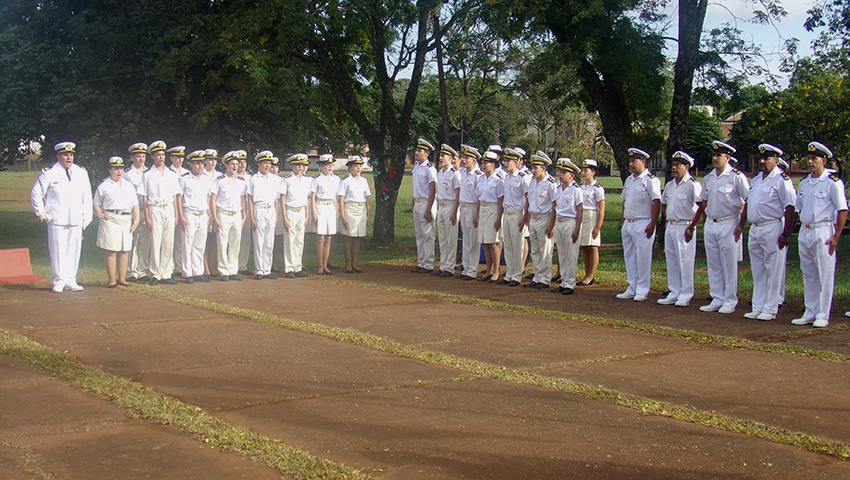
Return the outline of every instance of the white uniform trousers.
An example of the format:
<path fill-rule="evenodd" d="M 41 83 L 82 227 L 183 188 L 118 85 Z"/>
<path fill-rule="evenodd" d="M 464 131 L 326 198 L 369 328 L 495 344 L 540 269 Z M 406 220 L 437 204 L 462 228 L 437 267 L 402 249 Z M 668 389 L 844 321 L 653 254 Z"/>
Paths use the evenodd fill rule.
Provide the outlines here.
<path fill-rule="evenodd" d="M 434 269 L 435 249 L 434 251 L 436 234 L 434 218 L 436 217 L 436 200 L 431 208 L 432 220 L 429 222 L 425 220 L 425 213 L 427 209 L 427 199 L 424 200 L 414 200 L 413 209 L 413 219 L 417 248 L 417 263 L 420 268 L 430 270 Z"/>
<path fill-rule="evenodd" d="M 131 253 L 128 265 L 128 276 L 135 278 L 140 278 L 150 275 L 150 269 L 151 232 L 147 227 L 142 216 L 140 223 L 133 235 L 133 241 Z"/>
<path fill-rule="evenodd" d="M 524 242 L 523 229 L 518 228 L 523 216 L 523 210 L 511 210 L 503 212 L 502 223 L 502 229 L 504 240 L 504 254 L 506 265 L 505 281 L 522 281 L 523 266 L 522 262 Z"/>
<path fill-rule="evenodd" d="M 199 276 L 204 275 L 204 256 L 209 218 L 208 211 L 202 214 L 198 214 L 184 208 L 183 215 L 188 224 L 182 234 L 183 244 L 183 259 L 182 274 L 184 278 Z M 184 229 L 178 227 L 179 231 Z"/>
<path fill-rule="evenodd" d="M 829 246 L 825 243 L 834 233 L 834 225 L 828 225 L 807 229 L 804 224 L 800 230 L 798 241 L 800 260 L 800 266 L 803 274 L 805 305 L 804 317 L 818 319 L 829 320 L 834 288 L 834 277 L 836 262 L 836 254 L 829 255 Z"/>
<path fill-rule="evenodd" d="M 296 208 L 286 207 L 289 224 L 289 229 L 283 233 L 284 241 L 283 249 L 284 251 L 284 273 L 299 273 L 303 268 L 302 261 L 306 222 L 306 207 Z"/>
<path fill-rule="evenodd" d="M 477 277 L 480 257 L 480 242 L 478 242 L 478 228 L 472 223 L 476 212 L 475 204 L 466 204 L 461 206 L 460 211 L 460 221 L 463 232 L 463 247 L 462 257 L 463 275 Z"/>
<path fill-rule="evenodd" d="M 739 242 L 735 242 L 734 231 L 738 223 L 738 216 L 732 219 L 719 222 L 707 219 L 704 230 L 704 237 L 708 271 L 710 294 L 712 298 L 712 305 L 729 307 L 734 309 L 737 305 L 738 271 Z"/>
<path fill-rule="evenodd" d="M 655 232 L 647 239 L 645 229 L 650 224 L 650 219 L 638 219 L 631 221 L 625 220 L 621 231 L 624 251 L 624 256 L 628 285 L 626 293 L 637 296 L 647 296 L 650 288 L 650 278 L 652 262 L 652 250 L 655 238 Z"/>
<path fill-rule="evenodd" d="M 778 311 L 779 300 L 784 278 L 783 272 L 786 267 L 784 261 L 785 257 L 779 249 L 778 240 L 784 229 L 784 221 L 780 219 L 780 221 L 763 225 L 752 225 L 749 232 L 748 245 L 753 282 L 752 305 L 752 311 L 775 315 Z"/>
<path fill-rule="evenodd" d="M 458 229 L 459 223 L 457 220 L 452 226 L 451 218 L 453 211 L 454 201 L 448 201 L 438 205 L 436 221 L 439 241 L 440 255 L 440 270 L 446 272 L 453 273 L 455 266 L 457 254 Z"/>
<path fill-rule="evenodd" d="M 552 260 L 554 245 L 554 239 L 546 237 L 546 229 L 548 228 L 550 219 L 550 213 L 538 215 L 531 215 L 529 221 L 529 232 L 530 252 L 532 259 L 534 270 L 533 282 L 546 284 L 547 285 L 551 282 L 552 274 Z"/>
<path fill-rule="evenodd" d="M 61 283 L 72 286 L 77 284 L 76 276 L 79 268 L 83 230 L 82 225 L 73 226 L 48 223 L 48 245 L 51 273 L 54 286 Z"/>
<path fill-rule="evenodd" d="M 267 204 L 254 206 L 254 217 L 258 227 L 253 229 L 253 245 L 254 255 L 255 275 L 270 275 L 271 273 L 274 245 L 274 235 L 276 220 L 275 209 L 273 205 Z"/>
<path fill-rule="evenodd" d="M 667 270 L 667 283 L 670 294 L 667 298 L 687 303 L 694 297 L 694 274 L 697 237 L 697 232 L 695 228 L 690 242 L 686 242 L 685 233 L 688 225 L 686 223 L 681 225 L 667 224 L 665 236 L 665 251 Z"/>
<path fill-rule="evenodd" d="M 174 247 L 174 256 L 175 274 L 182 274 L 185 257 L 184 236 L 184 230 L 178 225 L 175 226 Z M 186 275 L 190 277 L 194 275 Z"/>
<path fill-rule="evenodd" d="M 238 266 L 239 270 L 247 270 L 248 258 L 253 251 L 252 244 L 252 226 L 250 221 L 246 220 L 241 232 L 241 237 L 238 258 Z M 247 216 L 247 211 L 243 213 Z"/>
<path fill-rule="evenodd" d="M 217 207 L 216 211 L 218 220 L 220 227 L 217 233 L 218 261 L 218 267 L 219 273 L 223 276 L 237 276 L 242 233 L 241 224 L 243 212 L 230 212 Z"/>
<path fill-rule="evenodd" d="M 577 223 L 575 217 L 564 217 L 556 219 L 555 234 L 555 241 L 558 247 L 559 268 L 562 280 L 560 286 L 564 288 L 575 289 L 576 285 L 576 270 L 580 245 L 580 238 L 573 242 L 572 235 L 576 228 L 582 228 Z"/>
<path fill-rule="evenodd" d="M 174 230 L 175 226 L 175 213 L 173 204 L 170 203 L 160 207 L 148 205 L 149 215 L 152 223 L 151 236 L 150 270 L 152 277 L 158 280 L 171 279 L 174 270 L 173 255 Z"/>

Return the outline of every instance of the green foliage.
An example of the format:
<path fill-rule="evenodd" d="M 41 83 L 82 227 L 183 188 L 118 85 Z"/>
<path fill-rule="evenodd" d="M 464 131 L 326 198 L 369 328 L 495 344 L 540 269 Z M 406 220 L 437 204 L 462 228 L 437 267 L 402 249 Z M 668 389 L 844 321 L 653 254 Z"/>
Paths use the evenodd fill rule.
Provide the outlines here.
<path fill-rule="evenodd" d="M 712 149 L 711 145 L 714 140 L 723 138 L 717 118 L 710 116 L 705 112 L 697 109 L 691 109 L 689 116 L 690 127 L 686 145 L 686 151 L 695 158 L 697 169 L 704 170 L 711 165 L 711 161 Z"/>

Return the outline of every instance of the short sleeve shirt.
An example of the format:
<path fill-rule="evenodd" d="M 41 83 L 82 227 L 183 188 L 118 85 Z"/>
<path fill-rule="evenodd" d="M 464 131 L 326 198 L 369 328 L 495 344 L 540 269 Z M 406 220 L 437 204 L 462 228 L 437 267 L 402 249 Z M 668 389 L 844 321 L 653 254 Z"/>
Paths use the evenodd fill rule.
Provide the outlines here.
<path fill-rule="evenodd" d="M 685 174 L 687 175 L 679 182 L 672 180 L 665 186 L 662 196 L 661 203 L 666 205 L 666 217 L 668 221 L 692 221 L 698 209 L 698 204 L 701 200 L 702 188 L 701 184 L 689 174 Z"/>
<path fill-rule="evenodd" d="M 531 179 L 526 191 L 526 195 L 528 203 L 528 210 L 530 214 L 535 215 L 545 214 L 551 212 L 553 204 L 556 200 L 558 183 L 552 176 L 547 174 L 544 178 L 539 181 L 535 178 Z"/>
<path fill-rule="evenodd" d="M 660 180 L 646 169 L 639 176 L 631 175 L 627 178 L 621 196 L 624 200 L 624 208 L 623 215 L 626 220 L 646 219 L 650 219 L 652 215 L 652 201 L 661 199 L 660 184 Z"/>
<path fill-rule="evenodd" d="M 818 177 L 807 176 L 800 182 L 796 199 L 796 209 L 800 215 L 800 221 L 804 224 L 808 224 L 824 222 L 836 222 L 837 212 L 848 209 L 843 181 L 825 171 Z"/>
<path fill-rule="evenodd" d="M 726 168 L 718 174 L 717 168 L 704 177 L 704 188 L 701 199 L 707 202 L 705 212 L 708 219 L 724 218 L 740 214 L 743 205 L 749 195 L 749 186 L 745 175 L 738 170 L 727 164 Z"/>
<path fill-rule="evenodd" d="M 580 186 L 573 182 L 565 187 L 560 183 L 557 188 L 557 195 L 555 205 L 557 218 L 569 217 L 573 218 L 577 217 L 577 206 L 583 203 L 583 192 Z"/>
<path fill-rule="evenodd" d="M 758 223 L 783 218 L 786 206 L 794 206 L 796 201 L 796 193 L 791 178 L 779 168 L 775 168 L 764 178 L 761 172 L 752 179 L 747 200 L 747 220 L 751 223 Z"/>

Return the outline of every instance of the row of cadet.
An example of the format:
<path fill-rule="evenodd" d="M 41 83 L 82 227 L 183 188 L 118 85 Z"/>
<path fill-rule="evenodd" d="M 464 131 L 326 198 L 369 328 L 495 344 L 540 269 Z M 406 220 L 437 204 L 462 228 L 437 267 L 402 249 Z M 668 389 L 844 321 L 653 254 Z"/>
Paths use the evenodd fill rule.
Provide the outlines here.
<path fill-rule="evenodd" d="M 146 281 L 152 285 L 176 283 L 172 276 L 176 269 L 187 283 L 210 282 L 210 268 L 216 264 L 222 281 L 242 280 L 238 272 L 246 273 L 248 255 L 253 250 L 255 280 L 277 278 L 272 273 L 276 229 L 282 237 L 285 278 L 306 277 L 302 264 L 304 234 L 309 228 L 317 234 L 318 274 L 331 274 L 331 237 L 338 232 L 343 235 L 347 273 L 362 273 L 358 263 L 360 239 L 365 236 L 370 209 L 368 199 L 371 194 L 367 179 L 360 176 L 363 160 L 358 156 L 348 157 L 349 174 L 344 180 L 333 173 L 334 157 L 324 154 L 319 160 L 321 172 L 316 178 L 304 175 L 310 162 L 305 154 L 296 154 L 286 159 L 293 173 L 285 177 L 278 176 L 278 160 L 271 151 L 260 151 L 255 157 L 259 171 L 250 176 L 245 172 L 247 152 L 240 150 L 228 152 L 220 158 L 227 168 L 224 174 L 215 170 L 219 155 L 212 149 L 194 151 L 186 155 L 184 146 L 167 148 L 164 142 L 135 143 L 128 148 L 132 164 L 126 171 L 123 157 L 109 158 L 109 177 L 100 182 L 93 196 L 87 171 L 74 163 L 75 143 L 66 141 L 55 145 L 57 163 L 41 172 L 31 191 L 32 206 L 37 217 L 48 224 L 48 241 L 54 292 L 83 290 L 76 280 L 78 269 L 83 231 L 92 220 L 92 210 L 99 220 L 96 245 L 106 251 L 108 286 L 127 285 L 127 281 Z M 148 155 L 154 160 L 151 167 L 144 166 Z M 166 153 L 170 158 L 170 167 L 165 165 Z M 184 157 L 190 168 L 183 168 Z"/>

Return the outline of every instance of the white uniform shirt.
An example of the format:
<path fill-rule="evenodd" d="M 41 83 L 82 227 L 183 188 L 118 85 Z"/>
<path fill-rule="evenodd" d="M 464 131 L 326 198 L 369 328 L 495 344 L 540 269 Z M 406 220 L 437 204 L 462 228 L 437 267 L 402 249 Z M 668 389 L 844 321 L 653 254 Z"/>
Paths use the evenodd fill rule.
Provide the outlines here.
<path fill-rule="evenodd" d="M 557 218 L 569 217 L 577 218 L 577 206 L 583 203 L 583 192 L 579 185 L 578 186 L 574 180 L 571 184 L 564 188 L 562 184 L 558 184 L 555 205 Z"/>
<path fill-rule="evenodd" d="M 336 200 L 341 181 L 340 177 L 333 173 L 327 175 L 320 174 L 312 180 L 310 192 L 316 194 L 316 199 L 325 201 L 332 200 Z"/>
<path fill-rule="evenodd" d="M 371 195 L 371 192 L 367 180 L 361 176 L 360 176 L 355 179 L 350 173 L 340 184 L 338 195 L 344 197 L 344 203 L 363 203 L 367 201 L 367 197 Z"/>
<path fill-rule="evenodd" d="M 835 222 L 839 211 L 848 209 L 844 186 L 841 180 L 824 171 L 820 177 L 815 178 L 810 174 L 800 182 L 796 200 L 796 209 L 800 215 L 800 221 L 804 224 L 810 224 L 824 222 Z"/>
<path fill-rule="evenodd" d="M 503 180 L 507 179 L 508 174 L 506 170 L 499 164 L 494 170 L 494 175 L 498 177 Z"/>
<path fill-rule="evenodd" d="M 448 167 L 441 170 L 437 173 L 437 184 L 436 199 L 439 201 L 454 201 L 457 191 L 460 187 L 461 178 L 460 173 L 452 167 Z"/>
<path fill-rule="evenodd" d="M 743 205 L 749 193 L 749 186 L 745 175 L 727 163 L 726 168 L 720 173 L 715 169 L 704 177 L 704 188 L 701 199 L 707 201 L 705 212 L 708 219 L 723 218 L 740 214 Z"/>
<path fill-rule="evenodd" d="M 182 192 L 182 204 L 184 208 L 196 211 L 207 211 L 209 208 L 209 199 L 214 185 L 212 180 L 207 175 L 201 174 L 198 178 L 190 173 L 183 176 L 179 179 Z"/>
<path fill-rule="evenodd" d="M 482 202 L 497 203 L 499 198 L 504 197 L 504 181 L 494 173 L 488 177 L 486 175 L 482 176 L 477 185 L 476 190 L 478 200 Z"/>
<path fill-rule="evenodd" d="M 437 170 L 427 161 L 414 165 L 412 176 L 412 197 L 415 199 L 428 199 L 429 195 L 429 184 L 437 182 Z"/>
<path fill-rule="evenodd" d="M 216 195 L 216 205 L 217 209 L 233 212 L 237 212 L 242 210 L 242 205 L 241 200 L 247 193 L 248 182 L 244 179 L 237 176 L 231 179 L 225 174 L 218 177 L 214 183 L 212 193 Z"/>
<path fill-rule="evenodd" d="M 175 195 L 182 193 L 178 175 L 166 167 L 161 174 L 156 168 L 150 168 L 144 174 L 137 190 L 140 195 L 147 196 L 149 205 L 165 203 L 173 203 Z"/>
<path fill-rule="evenodd" d="M 605 189 L 595 180 L 590 185 L 583 183 L 580 186 L 583 192 L 584 197 L 583 210 L 589 210 L 598 211 L 598 203 L 605 200 Z"/>
<path fill-rule="evenodd" d="M 89 177 L 86 170 L 75 164 L 70 167 L 70 180 L 65 168 L 57 162 L 51 168 L 42 170 L 31 191 L 31 203 L 35 214 L 39 216 L 47 211 L 51 212 L 52 221 L 55 225 L 84 226 L 88 225 L 92 219 L 92 195 Z"/>
<path fill-rule="evenodd" d="M 177 168 L 176 169 L 174 165 L 170 165 L 168 168 L 174 172 L 180 177 L 186 173 L 190 173 L 190 170 L 187 169 L 181 166 L 182 167 Z"/>
<path fill-rule="evenodd" d="M 776 166 L 765 179 L 761 172 L 753 178 L 747 200 L 747 220 L 751 223 L 759 223 L 784 217 L 786 206 L 794 206 L 796 201 L 796 193 L 792 182 L 789 176 Z"/>
<path fill-rule="evenodd" d="M 531 181 L 531 176 L 521 174 L 518 170 L 512 175 L 508 175 L 505 179 L 503 207 L 505 211 L 523 210 L 525 207 L 525 194 Z"/>
<path fill-rule="evenodd" d="M 220 174 L 217 170 L 213 169 L 214 170 L 210 170 L 202 169 L 202 174 L 206 176 L 212 181 L 214 181 Z"/>
<path fill-rule="evenodd" d="M 623 218 L 628 220 L 645 219 L 650 219 L 652 215 L 652 201 L 661 199 L 660 184 L 660 180 L 646 169 L 637 177 L 633 174 L 626 179 L 621 196 L 624 200 Z"/>
<path fill-rule="evenodd" d="M 460 173 L 461 177 L 460 188 L 460 194 L 459 199 L 460 203 L 475 203 L 478 199 L 476 189 L 478 182 L 483 175 L 483 174 L 477 166 L 471 171 L 461 167 Z"/>
<path fill-rule="evenodd" d="M 132 166 L 123 174 L 123 180 L 129 181 L 133 186 L 137 193 L 137 200 L 140 207 L 143 200 L 142 195 L 138 194 L 139 185 L 140 185 L 143 175 L 147 170 L 144 166 L 141 171 Z"/>
<path fill-rule="evenodd" d="M 526 192 L 529 213 L 533 215 L 539 215 L 551 212 L 553 202 L 556 202 L 558 183 L 552 176 L 547 174 L 544 178 L 539 181 L 534 178 L 531 179 Z"/>
<path fill-rule="evenodd" d="M 310 195 L 310 191 L 313 183 L 313 178 L 303 174 L 298 176 L 291 174 L 283 178 L 285 185 L 285 205 L 290 208 L 297 208 L 306 207 Z"/>
<path fill-rule="evenodd" d="M 698 204 L 701 200 L 702 190 L 701 184 L 689 174 L 686 174 L 684 178 L 678 183 L 675 179 L 667 183 L 664 189 L 662 196 L 661 203 L 666 205 L 666 217 L 668 221 L 692 221 L 695 214 L 698 209 Z"/>
<path fill-rule="evenodd" d="M 122 179 L 120 183 L 114 181 L 110 178 L 106 178 L 97 188 L 93 200 L 93 205 L 100 207 L 105 210 L 125 211 L 126 212 L 131 211 L 133 207 L 139 205 L 138 200 L 134 186 L 128 181 Z"/>
<path fill-rule="evenodd" d="M 281 195 L 284 188 L 282 184 L 282 179 L 278 176 L 270 172 L 266 176 L 257 171 L 250 179 L 248 183 L 247 194 L 253 197 L 249 200 L 255 203 L 263 203 L 274 204 L 279 195 Z"/>

